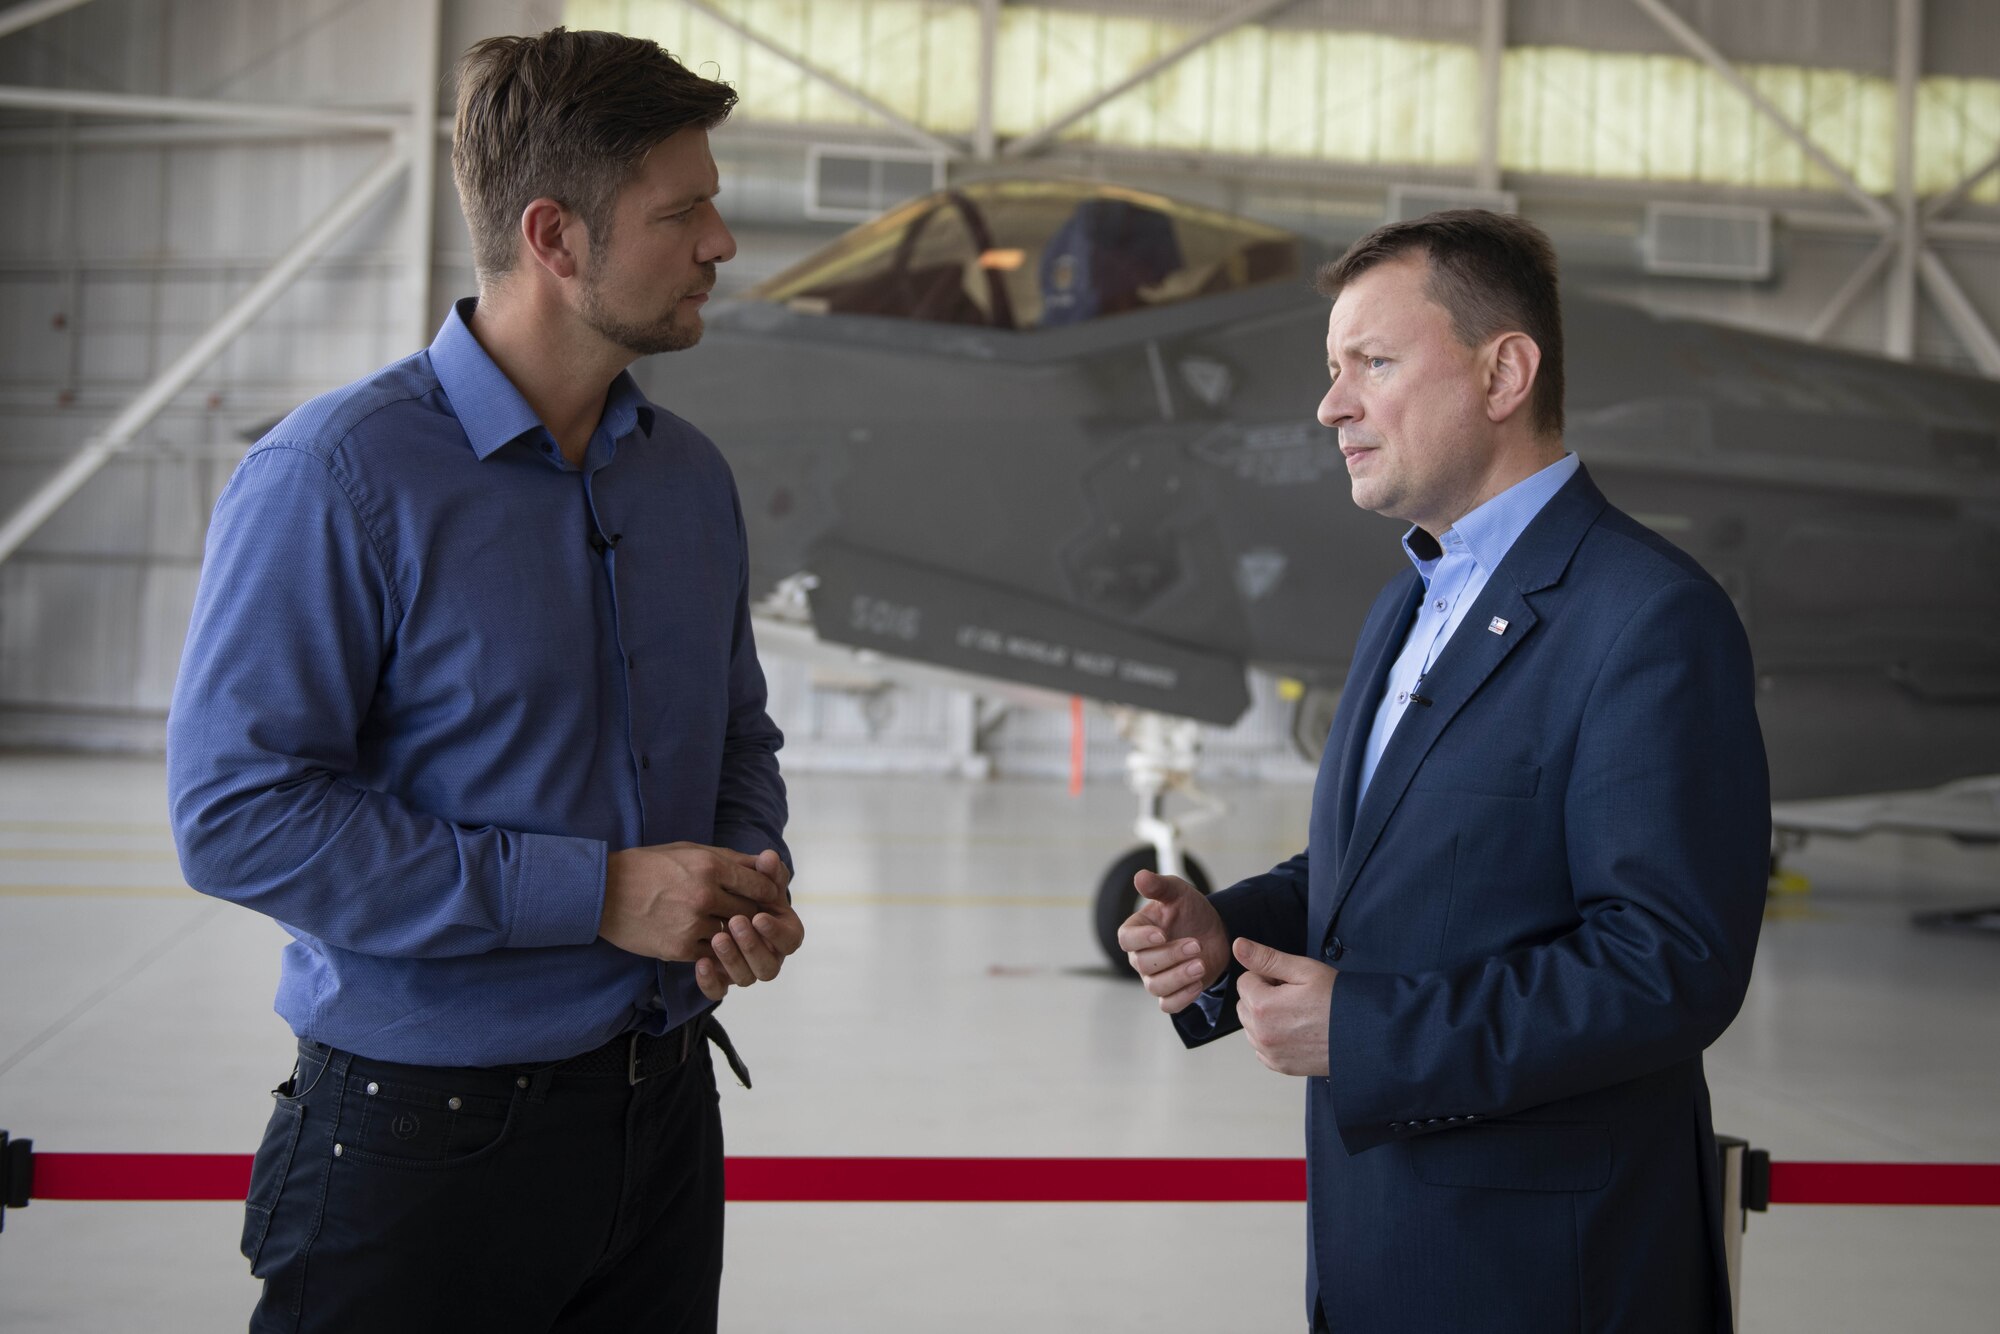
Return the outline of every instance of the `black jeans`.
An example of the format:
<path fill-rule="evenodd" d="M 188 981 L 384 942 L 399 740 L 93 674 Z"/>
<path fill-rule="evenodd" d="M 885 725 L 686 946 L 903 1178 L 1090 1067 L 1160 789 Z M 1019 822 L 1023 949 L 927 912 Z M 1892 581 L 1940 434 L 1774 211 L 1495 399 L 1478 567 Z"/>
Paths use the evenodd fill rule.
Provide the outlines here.
<path fill-rule="evenodd" d="M 301 1041 L 297 1072 L 273 1093 L 277 1103 L 253 1168 L 241 1248 L 265 1288 L 249 1325 L 254 1334 L 270 1331 L 605 1331 L 714 1332 L 723 1252 L 723 1147 L 714 1078 L 702 1019 L 684 1045 L 677 1033 L 646 1042 L 648 1077 L 629 1082 L 626 1041 L 541 1071 L 423 1067 L 375 1061 Z"/>

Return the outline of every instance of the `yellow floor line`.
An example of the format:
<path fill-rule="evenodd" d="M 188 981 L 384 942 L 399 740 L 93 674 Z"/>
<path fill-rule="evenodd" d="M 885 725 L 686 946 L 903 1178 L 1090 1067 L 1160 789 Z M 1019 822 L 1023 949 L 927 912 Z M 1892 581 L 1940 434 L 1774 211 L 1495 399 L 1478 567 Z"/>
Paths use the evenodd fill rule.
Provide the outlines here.
<path fill-rule="evenodd" d="M 31 833 L 52 832 L 162 835 L 171 833 L 171 826 L 164 823 L 134 823 L 60 820 L 0 820 L 0 832 Z"/>
<path fill-rule="evenodd" d="M 1093 900 L 1083 896 L 877 892 L 856 894 L 823 894 L 803 892 L 796 897 L 797 903 L 805 907 L 890 905 L 909 906 L 986 907 L 1061 907 L 1068 908 L 1088 906 Z"/>
<path fill-rule="evenodd" d="M 153 886 L 139 885 L 125 886 L 42 884 L 0 884 L 0 898 L 52 897 L 97 898 L 163 898 L 200 897 L 188 886 Z"/>
<path fill-rule="evenodd" d="M 817 832 L 811 830 L 787 829 L 786 842 L 799 848 L 820 845 L 838 846 L 907 845 L 929 846 L 1028 847 L 1066 850 L 1086 849 L 1101 852 L 1108 862 L 1139 842 L 1127 826 L 1119 825 L 1094 834 L 1064 837 L 1024 833 L 1018 836 L 968 833 Z M 1283 861 L 1305 845 L 1302 829 L 1297 843 L 1223 841 L 1203 839 L 1199 827 L 1186 833 L 1187 846 L 1198 855 L 1222 853 L 1252 853 Z"/>
<path fill-rule="evenodd" d="M 177 862 L 177 854 L 171 850 L 104 850 L 56 848 L 0 848 L 0 865 L 12 861 L 78 861 L 132 863 Z"/>
<path fill-rule="evenodd" d="M 796 901 L 803 907 L 884 906 L 999 907 L 1047 907 L 1076 908 L 1090 906 L 1091 898 L 1074 895 L 988 894 L 959 894 L 932 892 L 874 892 L 854 894 L 830 893 L 801 893 Z M 16 897 L 137 898 L 200 897 L 187 886 L 20 884 L 0 884 L 0 898 Z"/>
<path fill-rule="evenodd" d="M 1033 847 L 1053 849 L 1088 849 L 1102 851 L 1108 859 L 1137 841 L 1126 826 L 1120 825 L 1084 835 L 1058 836 L 1024 833 L 1017 836 L 971 832 L 861 831 L 833 828 L 793 827 L 786 832 L 787 841 L 798 845 L 861 846 L 914 846 Z M 141 835 L 171 835 L 171 825 L 55 820 L 38 821 L 0 820 L 0 833 L 39 833 Z M 1189 847 L 1198 854 L 1254 853 L 1282 860 L 1303 846 L 1303 829 L 1297 843 L 1282 841 L 1262 842 L 1204 839 L 1198 826 L 1189 831 Z"/>

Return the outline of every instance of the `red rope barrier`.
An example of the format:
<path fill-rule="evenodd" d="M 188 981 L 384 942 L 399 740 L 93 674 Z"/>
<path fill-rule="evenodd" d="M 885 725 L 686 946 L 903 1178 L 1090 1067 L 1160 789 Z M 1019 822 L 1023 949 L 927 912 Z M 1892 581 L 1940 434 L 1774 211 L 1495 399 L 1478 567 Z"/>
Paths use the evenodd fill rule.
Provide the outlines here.
<path fill-rule="evenodd" d="M 1306 1199 L 1306 1174 L 1303 1159 L 859 1158 L 734 1158 L 727 1161 L 727 1197 L 733 1201 L 1004 1202 L 1292 1202 Z"/>
<path fill-rule="evenodd" d="M 241 1200 L 247 1195 L 252 1161 L 250 1155 L 218 1154 L 35 1153 L 32 1198 L 86 1200 Z"/>
<path fill-rule="evenodd" d="M 1847 1162 L 1772 1162 L 1770 1198 L 1773 1204 L 2000 1206 L 2000 1164 L 1857 1163 Z"/>
<path fill-rule="evenodd" d="M 727 1160 L 727 1197 L 736 1202 L 1175 1202 L 1288 1203 L 1306 1199 L 1305 1165 L 1302 1159 L 986 1158 L 738 1157 Z M 35 1154 L 34 1198 L 75 1200 L 241 1200 L 247 1191 L 251 1160 L 247 1155 L 43 1153 Z M 1770 1201 L 1775 1204 L 1962 1206 L 2000 1207 L 2000 1164 L 1772 1163 Z"/>

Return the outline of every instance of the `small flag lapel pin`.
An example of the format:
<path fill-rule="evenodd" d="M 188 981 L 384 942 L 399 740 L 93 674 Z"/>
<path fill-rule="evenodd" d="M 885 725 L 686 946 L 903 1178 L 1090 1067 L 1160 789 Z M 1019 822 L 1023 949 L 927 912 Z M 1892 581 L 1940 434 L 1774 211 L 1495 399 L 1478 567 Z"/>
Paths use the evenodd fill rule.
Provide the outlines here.
<path fill-rule="evenodd" d="M 1508 627 L 1509 623 L 1505 618 L 1493 617 L 1489 623 L 1488 630 L 1495 635 L 1503 635 Z"/>

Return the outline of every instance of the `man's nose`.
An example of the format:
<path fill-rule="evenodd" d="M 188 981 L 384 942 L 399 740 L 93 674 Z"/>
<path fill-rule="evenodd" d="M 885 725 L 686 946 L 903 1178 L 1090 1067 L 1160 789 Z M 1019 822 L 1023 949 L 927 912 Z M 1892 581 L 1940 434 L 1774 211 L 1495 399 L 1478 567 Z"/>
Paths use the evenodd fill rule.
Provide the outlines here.
<path fill-rule="evenodd" d="M 1349 398 L 1337 383 L 1328 390 L 1318 406 L 1317 419 L 1323 426 L 1338 427 L 1355 419 L 1355 409 Z"/>
<path fill-rule="evenodd" d="M 720 263 L 729 261 L 737 253 L 737 246 L 732 233 L 718 210 L 713 213 L 713 224 L 708 235 L 704 237 L 704 244 L 698 258 L 702 263 Z"/>

